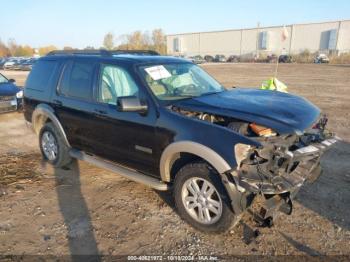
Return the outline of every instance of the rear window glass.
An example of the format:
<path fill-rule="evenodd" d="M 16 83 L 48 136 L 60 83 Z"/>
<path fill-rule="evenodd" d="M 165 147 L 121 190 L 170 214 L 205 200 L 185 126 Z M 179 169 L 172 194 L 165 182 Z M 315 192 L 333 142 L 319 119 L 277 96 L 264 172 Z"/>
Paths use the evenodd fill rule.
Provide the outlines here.
<path fill-rule="evenodd" d="M 46 89 L 50 83 L 50 79 L 51 79 L 58 65 L 58 61 L 49 61 L 45 60 L 43 61 L 39 61 L 34 65 L 32 70 L 27 79 L 25 87 L 29 89 L 32 89 L 42 91 Z"/>
<path fill-rule="evenodd" d="M 59 92 L 65 96 L 78 98 L 82 99 L 87 100 L 91 99 L 92 91 L 92 83 L 93 75 L 95 64 L 90 62 L 77 61 L 79 62 L 71 62 L 66 65 L 63 76 L 61 82 Z"/>

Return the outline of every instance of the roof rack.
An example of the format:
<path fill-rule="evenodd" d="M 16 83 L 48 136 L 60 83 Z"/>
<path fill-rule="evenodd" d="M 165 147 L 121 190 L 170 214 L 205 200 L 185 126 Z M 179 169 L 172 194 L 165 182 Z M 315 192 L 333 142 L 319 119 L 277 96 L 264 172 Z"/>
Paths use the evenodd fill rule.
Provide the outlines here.
<path fill-rule="evenodd" d="M 149 55 L 154 56 L 161 55 L 157 52 L 152 50 L 114 50 L 110 51 L 108 50 L 101 49 L 97 50 L 58 50 L 52 51 L 47 54 L 47 56 L 60 55 L 81 55 L 110 56 L 126 54 L 137 55 Z"/>

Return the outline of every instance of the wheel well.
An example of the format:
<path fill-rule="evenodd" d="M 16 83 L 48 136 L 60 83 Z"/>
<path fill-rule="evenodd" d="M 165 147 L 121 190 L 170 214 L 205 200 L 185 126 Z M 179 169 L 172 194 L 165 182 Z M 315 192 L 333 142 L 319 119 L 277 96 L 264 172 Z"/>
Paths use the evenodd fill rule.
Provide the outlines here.
<path fill-rule="evenodd" d="M 176 155 L 172 161 L 171 167 L 170 170 L 170 176 L 171 182 L 173 182 L 175 178 L 176 175 L 181 168 L 190 163 L 200 161 L 207 162 L 209 166 L 210 164 L 202 158 L 194 154 L 188 153 L 184 153 L 184 152 Z"/>
<path fill-rule="evenodd" d="M 43 114 L 39 114 L 39 116 L 38 114 L 34 120 L 34 124 L 33 122 L 34 129 L 36 134 L 39 134 L 40 131 L 45 124 L 49 122 L 53 122 L 52 121 L 47 115 Z"/>

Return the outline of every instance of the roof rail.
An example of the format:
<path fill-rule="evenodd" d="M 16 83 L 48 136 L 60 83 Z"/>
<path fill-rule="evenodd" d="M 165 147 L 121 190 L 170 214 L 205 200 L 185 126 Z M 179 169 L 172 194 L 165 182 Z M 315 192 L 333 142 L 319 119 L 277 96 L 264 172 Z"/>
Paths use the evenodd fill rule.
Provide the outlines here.
<path fill-rule="evenodd" d="M 157 52 L 152 50 L 115 50 L 111 51 L 108 51 L 113 55 L 125 54 L 142 55 L 154 55 L 156 56 L 161 55 Z"/>
<path fill-rule="evenodd" d="M 58 55 L 108 55 L 106 56 L 110 55 L 109 52 L 109 51 L 101 49 L 102 50 L 55 50 L 48 53 L 47 56 Z"/>
<path fill-rule="evenodd" d="M 113 50 L 109 51 L 109 50 L 100 49 L 98 50 L 58 50 L 52 51 L 47 54 L 47 56 L 60 55 L 89 55 L 94 56 L 92 55 L 99 56 L 109 56 L 125 54 L 140 55 L 153 55 L 151 56 L 161 55 L 157 52 L 152 50 Z"/>

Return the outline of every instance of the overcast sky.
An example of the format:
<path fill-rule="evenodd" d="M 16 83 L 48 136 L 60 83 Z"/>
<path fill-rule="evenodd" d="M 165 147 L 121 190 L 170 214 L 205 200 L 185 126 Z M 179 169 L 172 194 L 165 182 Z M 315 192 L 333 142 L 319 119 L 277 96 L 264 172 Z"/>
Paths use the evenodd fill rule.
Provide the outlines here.
<path fill-rule="evenodd" d="M 88 46 L 101 47 L 104 35 L 108 32 L 112 32 L 116 35 L 122 35 L 137 30 L 150 31 L 155 28 L 161 28 L 168 34 L 178 33 L 255 27 L 259 21 L 262 26 L 266 26 L 310 22 L 316 22 L 343 19 L 350 19 L 350 0 L 297 0 L 263 1 L 243 0 L 239 1 L 221 0 L 174 0 L 170 1 L 164 0 L 130 0 L 126 1 L 88 0 L 2 0 L 0 6 L 1 10 L 0 27 L 0 39 L 6 42 L 10 38 L 15 38 L 18 44 L 27 44 L 36 47 L 53 44 L 58 47 L 69 46 L 80 48 Z"/>

